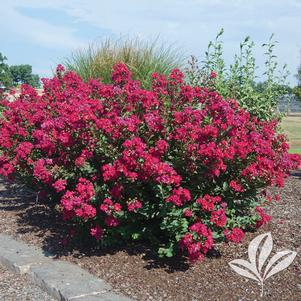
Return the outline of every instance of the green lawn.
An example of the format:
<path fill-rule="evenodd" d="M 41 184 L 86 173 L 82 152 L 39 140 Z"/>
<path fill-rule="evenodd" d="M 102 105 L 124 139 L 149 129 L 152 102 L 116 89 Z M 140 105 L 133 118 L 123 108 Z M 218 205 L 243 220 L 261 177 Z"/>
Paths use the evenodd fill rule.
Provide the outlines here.
<path fill-rule="evenodd" d="M 289 138 L 290 149 L 290 153 L 297 153 L 301 154 L 301 115 L 298 115 L 294 116 L 288 116 L 283 119 L 282 124 L 284 131 L 288 136 Z"/>

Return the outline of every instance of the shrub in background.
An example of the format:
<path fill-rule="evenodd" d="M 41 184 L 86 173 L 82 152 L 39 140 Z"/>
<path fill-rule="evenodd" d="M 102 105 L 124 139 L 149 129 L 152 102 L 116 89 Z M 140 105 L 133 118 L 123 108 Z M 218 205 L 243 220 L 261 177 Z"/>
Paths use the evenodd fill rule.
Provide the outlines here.
<path fill-rule="evenodd" d="M 5 107 L 0 125 L 0 174 L 11 178 L 16 177 L 40 191 L 45 191 L 59 207 L 65 220 L 74 225 L 82 232 L 93 237 L 103 245 L 110 245 L 135 240 L 148 240 L 158 249 L 161 256 L 172 256 L 178 252 L 184 252 L 193 261 L 201 259 L 215 243 L 223 240 L 239 242 L 247 230 L 265 224 L 270 218 L 262 208 L 273 199 L 263 190 L 270 185 L 282 186 L 291 169 L 296 168 L 300 163 L 300 156 L 288 154 L 288 146 L 283 135 L 276 133 L 277 121 L 261 121 L 240 107 L 235 100 L 225 100 L 217 93 L 211 89 L 189 86 L 184 83 L 184 75 L 177 69 L 173 70 L 167 78 L 156 73 L 152 75 L 152 88 L 148 90 L 142 89 L 139 82 L 132 79 L 131 73 L 124 64 L 116 64 L 112 76 L 113 84 L 105 84 L 93 79 L 86 83 L 74 72 L 64 72 L 63 66 L 58 66 L 56 76 L 52 79 L 43 79 L 44 91 L 40 97 L 33 88 L 25 85 L 19 98 L 12 103 L 2 102 Z"/>
<path fill-rule="evenodd" d="M 298 68 L 297 73 L 296 75 L 295 75 L 298 82 L 298 84 L 295 88 L 294 86 L 293 92 L 296 97 L 297 100 L 301 101 L 301 62 Z M 301 55 L 301 52 L 300 53 Z"/>
<path fill-rule="evenodd" d="M 151 75 L 155 72 L 161 74 L 168 75 L 172 69 L 181 67 L 184 61 L 182 56 L 176 49 L 171 46 L 165 46 L 159 44 L 157 40 L 150 43 L 142 41 L 138 39 L 122 39 L 116 40 L 108 39 L 98 44 L 92 44 L 88 49 L 75 51 L 70 58 L 65 60 L 65 64 L 68 70 L 75 71 L 86 81 L 92 78 L 99 78 L 106 83 L 111 83 L 111 75 L 113 66 L 119 62 L 123 62 L 131 72 L 134 79 L 139 80 L 144 88 L 151 88 Z"/>
<path fill-rule="evenodd" d="M 297 100 L 301 101 L 301 86 L 296 86 L 295 88 L 294 86 L 293 92 Z"/>
<path fill-rule="evenodd" d="M 207 51 L 205 53 L 205 60 L 199 63 L 196 57 L 192 57 L 186 71 L 188 83 L 193 86 L 207 86 L 209 84 L 214 85 L 215 89 L 225 98 L 229 98 L 236 99 L 241 107 L 245 108 L 252 116 L 256 116 L 262 120 L 268 120 L 281 117 L 277 109 L 278 105 L 280 99 L 290 93 L 290 89 L 287 85 L 286 80 L 289 74 L 285 65 L 279 70 L 276 56 L 273 52 L 277 42 L 272 35 L 267 43 L 262 45 L 266 58 L 264 75 L 266 79 L 263 83 L 257 83 L 256 69 L 258 69 L 253 52 L 255 44 L 248 36 L 240 45 L 240 53 L 234 56 L 234 62 L 227 67 L 223 56 L 223 44 L 221 37 L 223 33 L 223 28 L 216 37 L 215 41 L 209 43 Z M 212 72 L 215 78 L 210 77 Z"/>

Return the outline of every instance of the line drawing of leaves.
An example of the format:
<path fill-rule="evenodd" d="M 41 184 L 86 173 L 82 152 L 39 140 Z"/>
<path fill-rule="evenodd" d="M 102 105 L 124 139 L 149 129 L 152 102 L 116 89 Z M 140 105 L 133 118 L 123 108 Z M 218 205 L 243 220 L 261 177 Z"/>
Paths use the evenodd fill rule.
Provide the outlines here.
<path fill-rule="evenodd" d="M 248 261 L 241 259 L 237 259 L 230 262 L 229 263 L 230 267 L 237 273 L 243 276 L 254 280 L 258 282 L 261 282 L 262 280 L 256 268 L 256 265 L 255 268 L 253 264 Z"/>
<path fill-rule="evenodd" d="M 248 256 L 251 263 L 257 267 L 256 260 L 257 252 L 260 244 L 266 237 L 270 237 L 271 241 L 272 239 L 271 234 L 272 233 L 268 232 L 254 238 L 250 243 L 248 249 Z M 273 246 L 273 241 L 272 243 L 272 248 Z"/>
<path fill-rule="evenodd" d="M 258 270 L 260 273 L 264 264 L 268 258 L 272 251 L 273 246 L 273 242 L 272 237 L 270 232 L 268 232 L 266 238 L 263 243 L 259 254 L 258 263 Z"/>
<path fill-rule="evenodd" d="M 290 250 L 285 250 L 280 252 L 279 252 L 274 255 L 269 262 L 265 270 L 265 272 L 263 278 L 265 280 L 288 267 L 293 261 L 295 258 L 297 254 L 298 253 Z M 279 261 L 271 270 L 270 268 L 278 261 Z M 280 261 L 278 260 L 281 259 Z"/>
<path fill-rule="evenodd" d="M 255 237 L 250 243 L 248 249 L 248 253 L 249 261 L 241 259 L 232 260 L 229 265 L 235 272 L 243 276 L 251 279 L 257 281 L 261 288 L 261 292 L 260 296 L 263 297 L 264 293 L 264 281 L 275 274 L 285 269 L 292 263 L 298 253 L 290 250 L 286 250 L 276 253 L 267 263 L 267 261 L 272 251 L 273 247 L 273 240 L 270 232 L 268 232 Z M 264 273 L 261 272 L 266 262 L 267 264 Z M 261 247 L 259 250 L 259 245 Z"/>

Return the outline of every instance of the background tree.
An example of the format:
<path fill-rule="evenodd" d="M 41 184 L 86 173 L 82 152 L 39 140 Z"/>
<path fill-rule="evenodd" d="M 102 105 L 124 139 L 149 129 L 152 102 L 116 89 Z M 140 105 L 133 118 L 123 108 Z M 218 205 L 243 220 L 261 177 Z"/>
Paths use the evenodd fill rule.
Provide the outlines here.
<path fill-rule="evenodd" d="M 296 76 L 298 81 L 298 85 L 301 86 L 301 61 L 300 64 L 298 68 L 298 70 Z M 300 57 L 301 55 L 301 50 L 300 52 Z"/>
<path fill-rule="evenodd" d="M 32 66 L 27 64 L 24 64 L 20 65 L 13 65 L 9 67 L 10 72 L 12 80 L 14 86 L 16 86 L 20 84 L 28 84 L 34 87 L 39 87 L 40 85 L 40 80 L 38 75 L 36 74 L 32 74 Z"/>
<path fill-rule="evenodd" d="M 301 61 L 297 71 L 296 77 L 298 81 L 298 85 L 294 88 L 294 93 L 297 99 L 297 100 L 301 101 Z M 301 51 L 300 52 L 301 54 Z"/>
<path fill-rule="evenodd" d="M 4 86 L 4 88 L 7 88 L 11 86 L 12 85 L 12 81 L 9 69 L 9 66 L 4 62 L 8 59 L 0 52 L 0 86 Z"/>

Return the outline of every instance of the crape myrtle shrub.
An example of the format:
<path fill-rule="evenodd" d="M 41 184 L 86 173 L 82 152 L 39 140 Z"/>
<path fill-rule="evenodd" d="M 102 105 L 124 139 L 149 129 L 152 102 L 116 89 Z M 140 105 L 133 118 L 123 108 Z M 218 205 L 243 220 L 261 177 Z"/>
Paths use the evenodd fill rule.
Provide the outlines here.
<path fill-rule="evenodd" d="M 169 77 L 153 74 L 153 85 L 151 90 L 143 90 L 138 82 L 131 79 L 131 75 L 124 64 L 116 64 L 112 76 L 113 84 L 104 84 L 93 79 L 86 83 L 75 73 L 66 71 L 59 65 L 54 79 L 43 79 L 44 90 L 41 96 L 30 86 L 23 85 L 21 95 L 13 102 L 2 101 L 4 109 L 0 127 L 0 174 L 10 178 L 17 177 L 37 189 L 41 198 L 43 191 L 56 203 L 66 221 L 103 245 L 134 240 L 148 240 L 159 249 L 159 255 L 172 256 L 178 251 L 188 255 L 191 260 L 200 260 L 215 243 L 224 240 L 238 242 L 242 239 L 246 230 L 266 223 L 270 218 L 262 208 L 273 198 L 264 191 L 268 185 L 282 186 L 291 169 L 300 165 L 300 156 L 288 154 L 288 146 L 284 136 L 276 133 L 277 121 L 260 121 L 238 106 L 235 100 L 225 100 L 210 88 L 192 87 L 184 84 L 184 75 L 178 70 L 173 70 Z"/>

